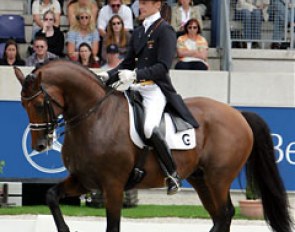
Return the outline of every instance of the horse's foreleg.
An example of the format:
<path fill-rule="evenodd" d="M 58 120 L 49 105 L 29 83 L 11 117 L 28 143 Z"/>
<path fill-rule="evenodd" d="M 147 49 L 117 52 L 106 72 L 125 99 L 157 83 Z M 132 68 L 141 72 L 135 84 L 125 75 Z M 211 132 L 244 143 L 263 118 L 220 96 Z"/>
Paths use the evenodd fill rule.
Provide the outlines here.
<path fill-rule="evenodd" d="M 120 230 L 120 225 L 121 211 L 123 203 L 123 186 L 121 187 L 116 187 L 114 186 L 107 189 L 104 189 L 104 194 L 106 210 L 107 222 L 107 227 L 106 232 L 119 232 Z"/>
<path fill-rule="evenodd" d="M 54 186 L 47 191 L 46 200 L 54 219 L 58 232 L 70 232 L 69 228 L 65 222 L 60 208 L 59 203 L 60 199 L 64 198 L 68 196 L 78 196 L 86 192 L 86 191 L 79 183 L 76 178 L 75 178 L 71 176 L 64 181 Z"/>
<path fill-rule="evenodd" d="M 210 231 L 211 232 L 229 232 L 232 218 L 234 214 L 234 207 L 231 201 L 229 193 L 225 188 L 219 188 L 217 184 L 211 184 L 206 177 L 206 182 L 202 171 L 196 171 L 188 180 L 189 182 L 194 188 L 197 192 L 204 206 L 209 213 L 213 221 L 214 225 Z"/>

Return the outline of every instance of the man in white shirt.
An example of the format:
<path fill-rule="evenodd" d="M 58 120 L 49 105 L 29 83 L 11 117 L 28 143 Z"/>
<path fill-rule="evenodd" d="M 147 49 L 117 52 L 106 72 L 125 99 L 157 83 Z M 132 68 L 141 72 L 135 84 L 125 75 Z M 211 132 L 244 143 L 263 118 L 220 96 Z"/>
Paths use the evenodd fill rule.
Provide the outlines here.
<path fill-rule="evenodd" d="M 133 31 L 133 15 L 131 9 L 127 6 L 122 3 L 122 0 L 109 0 L 109 3 L 103 7 L 102 8 L 99 13 L 99 16 L 97 22 L 99 33 L 102 37 L 104 37 L 106 33 L 106 28 L 110 18 L 114 15 L 119 15 L 123 20 L 125 29 L 129 31 Z"/>

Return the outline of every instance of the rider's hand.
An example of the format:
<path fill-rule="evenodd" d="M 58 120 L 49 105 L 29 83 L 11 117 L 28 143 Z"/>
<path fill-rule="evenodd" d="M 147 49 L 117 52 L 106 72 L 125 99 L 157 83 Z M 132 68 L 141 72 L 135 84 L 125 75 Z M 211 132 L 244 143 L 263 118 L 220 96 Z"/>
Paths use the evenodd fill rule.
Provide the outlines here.
<path fill-rule="evenodd" d="M 97 74 L 100 79 L 105 83 L 107 82 L 109 78 L 109 74 L 105 71 L 104 71 L 102 72 L 101 72 Z"/>
<path fill-rule="evenodd" d="M 125 83 L 129 82 L 133 83 L 136 79 L 136 72 L 134 71 L 130 71 L 132 70 L 123 69 L 125 70 L 120 70 L 118 75 L 121 82 Z"/>

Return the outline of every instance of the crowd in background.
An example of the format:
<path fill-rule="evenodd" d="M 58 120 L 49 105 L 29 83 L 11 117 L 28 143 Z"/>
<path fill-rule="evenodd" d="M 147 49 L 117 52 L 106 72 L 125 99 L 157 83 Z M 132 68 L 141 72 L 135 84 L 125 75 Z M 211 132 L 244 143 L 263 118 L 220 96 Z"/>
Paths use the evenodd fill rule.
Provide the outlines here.
<path fill-rule="evenodd" d="M 130 38 L 134 28 L 140 25 L 142 21 L 140 15 L 139 4 L 138 0 L 106 0 L 105 2 L 92 0 L 34 0 L 32 3 L 32 14 L 33 20 L 31 45 L 28 49 L 28 56 L 23 60 L 20 56 L 17 44 L 11 40 L 7 41 L 0 64 L 1 65 L 17 65 L 38 66 L 49 60 L 60 58 L 65 58 L 80 63 L 85 66 L 93 68 L 100 68 L 98 67 L 110 68 L 115 67 L 124 57 L 127 51 Z M 172 1 L 164 3 L 161 14 L 172 26 L 179 37 L 177 44 L 177 54 L 175 54 L 178 61 L 177 66 L 178 69 L 195 69 L 200 66 L 188 65 L 179 65 L 182 63 L 201 62 L 207 65 L 208 44 L 205 38 L 201 34 L 203 24 L 202 19 L 210 16 L 208 1 L 186 0 L 179 0 L 177 3 Z M 68 17 L 69 29 L 65 32 L 60 29 L 61 15 Z M 185 28 L 186 23 L 193 18 L 198 25 L 198 29 L 188 29 L 189 25 Z M 184 50 L 192 51 L 193 50 L 198 51 L 193 54 Z"/>

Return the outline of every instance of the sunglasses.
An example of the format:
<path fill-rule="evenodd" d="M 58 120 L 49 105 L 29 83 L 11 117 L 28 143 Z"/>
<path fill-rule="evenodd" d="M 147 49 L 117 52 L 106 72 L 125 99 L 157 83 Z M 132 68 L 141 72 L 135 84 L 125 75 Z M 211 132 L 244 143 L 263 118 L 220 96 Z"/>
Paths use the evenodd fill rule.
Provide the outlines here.
<path fill-rule="evenodd" d="M 112 22 L 113 27 L 114 26 L 117 25 L 121 25 L 121 22 Z"/>
<path fill-rule="evenodd" d="M 43 49 L 45 47 L 42 45 L 38 45 L 34 46 L 38 49 L 41 48 Z"/>
<path fill-rule="evenodd" d="M 77 18 L 80 20 L 86 19 L 87 20 L 91 17 L 89 16 L 78 16 Z"/>
<path fill-rule="evenodd" d="M 122 5 L 120 4 L 111 4 L 111 7 L 114 8 L 118 8 Z"/>
<path fill-rule="evenodd" d="M 45 18 L 44 21 L 53 21 L 55 19 L 51 18 Z"/>
<path fill-rule="evenodd" d="M 198 29 L 198 27 L 196 26 L 188 26 L 188 29 L 191 29 L 189 30 L 194 29 Z"/>

